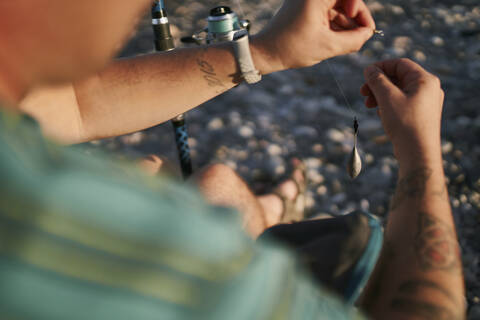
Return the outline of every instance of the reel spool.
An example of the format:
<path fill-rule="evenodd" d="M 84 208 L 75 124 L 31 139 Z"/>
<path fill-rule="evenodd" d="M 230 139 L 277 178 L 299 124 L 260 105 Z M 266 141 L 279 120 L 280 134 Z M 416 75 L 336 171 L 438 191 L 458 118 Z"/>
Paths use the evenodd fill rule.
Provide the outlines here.
<path fill-rule="evenodd" d="M 181 38 L 181 42 L 186 43 L 195 43 L 199 45 L 203 44 L 202 42 L 208 44 L 228 41 L 232 41 L 235 32 L 245 29 L 249 31 L 251 24 L 249 20 L 239 20 L 238 15 L 227 6 L 219 6 L 210 10 L 210 13 L 207 19 L 208 27 L 188 37 Z M 202 37 L 202 33 L 206 33 L 206 37 Z"/>

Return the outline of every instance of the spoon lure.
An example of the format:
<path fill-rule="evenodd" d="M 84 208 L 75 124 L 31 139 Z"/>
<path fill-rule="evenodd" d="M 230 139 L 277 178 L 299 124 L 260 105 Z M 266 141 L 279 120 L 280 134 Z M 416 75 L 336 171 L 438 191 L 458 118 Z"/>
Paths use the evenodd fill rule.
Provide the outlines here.
<path fill-rule="evenodd" d="M 357 120 L 355 116 L 353 125 L 354 131 L 354 146 L 347 163 L 347 172 L 349 176 L 353 179 L 354 179 L 360 174 L 362 167 L 362 161 L 357 148 L 357 141 L 358 129 L 359 125 Z"/>

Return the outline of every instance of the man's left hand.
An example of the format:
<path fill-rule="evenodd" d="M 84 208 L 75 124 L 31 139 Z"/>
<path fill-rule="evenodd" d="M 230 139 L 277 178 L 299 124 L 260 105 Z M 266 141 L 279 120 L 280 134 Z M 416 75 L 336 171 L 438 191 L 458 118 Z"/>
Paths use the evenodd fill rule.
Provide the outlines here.
<path fill-rule="evenodd" d="M 365 3 L 361 0 L 285 0 L 282 7 L 267 26 L 258 34 L 252 37 L 251 44 L 262 56 L 256 59 L 256 63 L 260 59 L 258 67 L 263 74 L 293 68 L 305 67 L 310 66 L 332 57 L 358 51 L 368 39 L 372 36 L 375 29 L 375 23 Z"/>

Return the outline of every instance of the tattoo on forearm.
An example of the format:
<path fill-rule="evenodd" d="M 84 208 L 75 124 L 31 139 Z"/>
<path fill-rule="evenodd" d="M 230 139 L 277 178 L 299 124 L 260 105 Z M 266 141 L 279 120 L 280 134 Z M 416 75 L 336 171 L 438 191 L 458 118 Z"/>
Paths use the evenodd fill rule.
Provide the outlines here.
<path fill-rule="evenodd" d="M 414 170 L 408 174 L 398 182 L 397 189 L 394 196 L 391 206 L 392 210 L 398 207 L 405 199 L 410 198 L 420 198 L 424 196 L 426 183 L 432 174 L 432 170 L 428 168 L 421 167 Z"/>
<path fill-rule="evenodd" d="M 455 271 L 459 269 L 460 265 L 460 250 L 453 228 L 449 226 L 431 214 L 419 212 L 418 214 L 417 233 L 414 242 L 414 250 L 421 268 L 425 271 L 436 270 Z"/>
<path fill-rule="evenodd" d="M 454 312 L 444 306 L 429 302 L 424 301 L 420 301 L 413 299 L 397 297 L 392 300 L 390 307 L 394 310 L 400 313 L 414 315 L 418 316 L 422 319 L 433 320 L 455 320 L 460 318 L 456 317 Z"/>
<path fill-rule="evenodd" d="M 217 76 L 214 69 L 212 65 L 205 60 L 198 58 L 197 57 L 196 61 L 198 66 L 199 66 L 200 70 L 203 74 L 203 77 L 206 81 L 210 87 L 220 87 L 224 88 L 225 86 Z"/>
<path fill-rule="evenodd" d="M 390 307 L 397 312 L 405 314 L 413 314 L 422 318 L 423 319 L 436 319 L 457 320 L 464 319 L 463 305 L 457 301 L 452 293 L 447 289 L 432 281 L 421 279 L 412 279 L 401 284 L 395 297 L 390 304 Z M 449 303 L 441 302 L 423 301 L 417 298 L 421 290 L 429 290 L 430 293 L 439 292 L 448 299 Z"/>
<path fill-rule="evenodd" d="M 443 294 L 447 298 L 455 305 L 458 305 L 457 299 L 455 297 L 448 289 L 435 282 L 429 280 L 419 279 L 413 279 L 404 283 L 399 286 L 398 292 L 411 295 L 415 295 L 419 293 L 422 289 L 427 289 L 439 292 Z"/>
<path fill-rule="evenodd" d="M 392 200 L 390 209 L 393 210 L 399 207 L 399 205 L 407 199 L 415 198 L 420 199 L 426 195 L 426 186 L 427 182 L 432 175 L 432 170 L 423 166 L 412 171 L 399 181 L 397 187 L 395 194 Z M 448 190 L 445 183 L 439 191 L 434 191 L 429 194 L 436 196 L 444 200 L 448 201 Z"/>

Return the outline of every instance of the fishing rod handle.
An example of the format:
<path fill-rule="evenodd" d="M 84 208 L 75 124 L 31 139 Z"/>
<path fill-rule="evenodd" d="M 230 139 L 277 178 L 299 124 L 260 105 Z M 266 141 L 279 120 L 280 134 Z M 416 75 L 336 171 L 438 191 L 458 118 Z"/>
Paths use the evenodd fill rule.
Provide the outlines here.
<path fill-rule="evenodd" d="M 162 52 L 163 51 L 169 51 L 175 48 L 174 40 L 172 35 L 170 29 L 169 21 L 166 12 L 164 2 L 163 0 L 156 1 L 153 2 L 152 9 L 152 25 L 154 33 L 154 40 L 156 51 Z"/>
<path fill-rule="evenodd" d="M 182 175 L 185 180 L 193 173 L 193 168 L 191 160 L 189 144 L 188 143 L 188 134 L 185 123 L 185 119 L 183 114 L 182 114 L 171 120 L 173 126 L 175 134 L 175 139 L 177 147 L 180 163 Z"/>
<path fill-rule="evenodd" d="M 152 5 L 152 25 L 154 33 L 154 40 L 156 51 L 161 52 L 173 50 L 175 47 L 173 36 L 171 34 L 169 22 L 165 8 L 164 0 L 155 0 Z M 186 179 L 192 174 L 193 170 L 190 154 L 190 149 L 188 143 L 188 135 L 185 122 L 185 118 L 183 114 L 181 114 L 171 120 L 175 135 L 175 140 L 177 147 L 181 169 L 183 178 Z"/>

